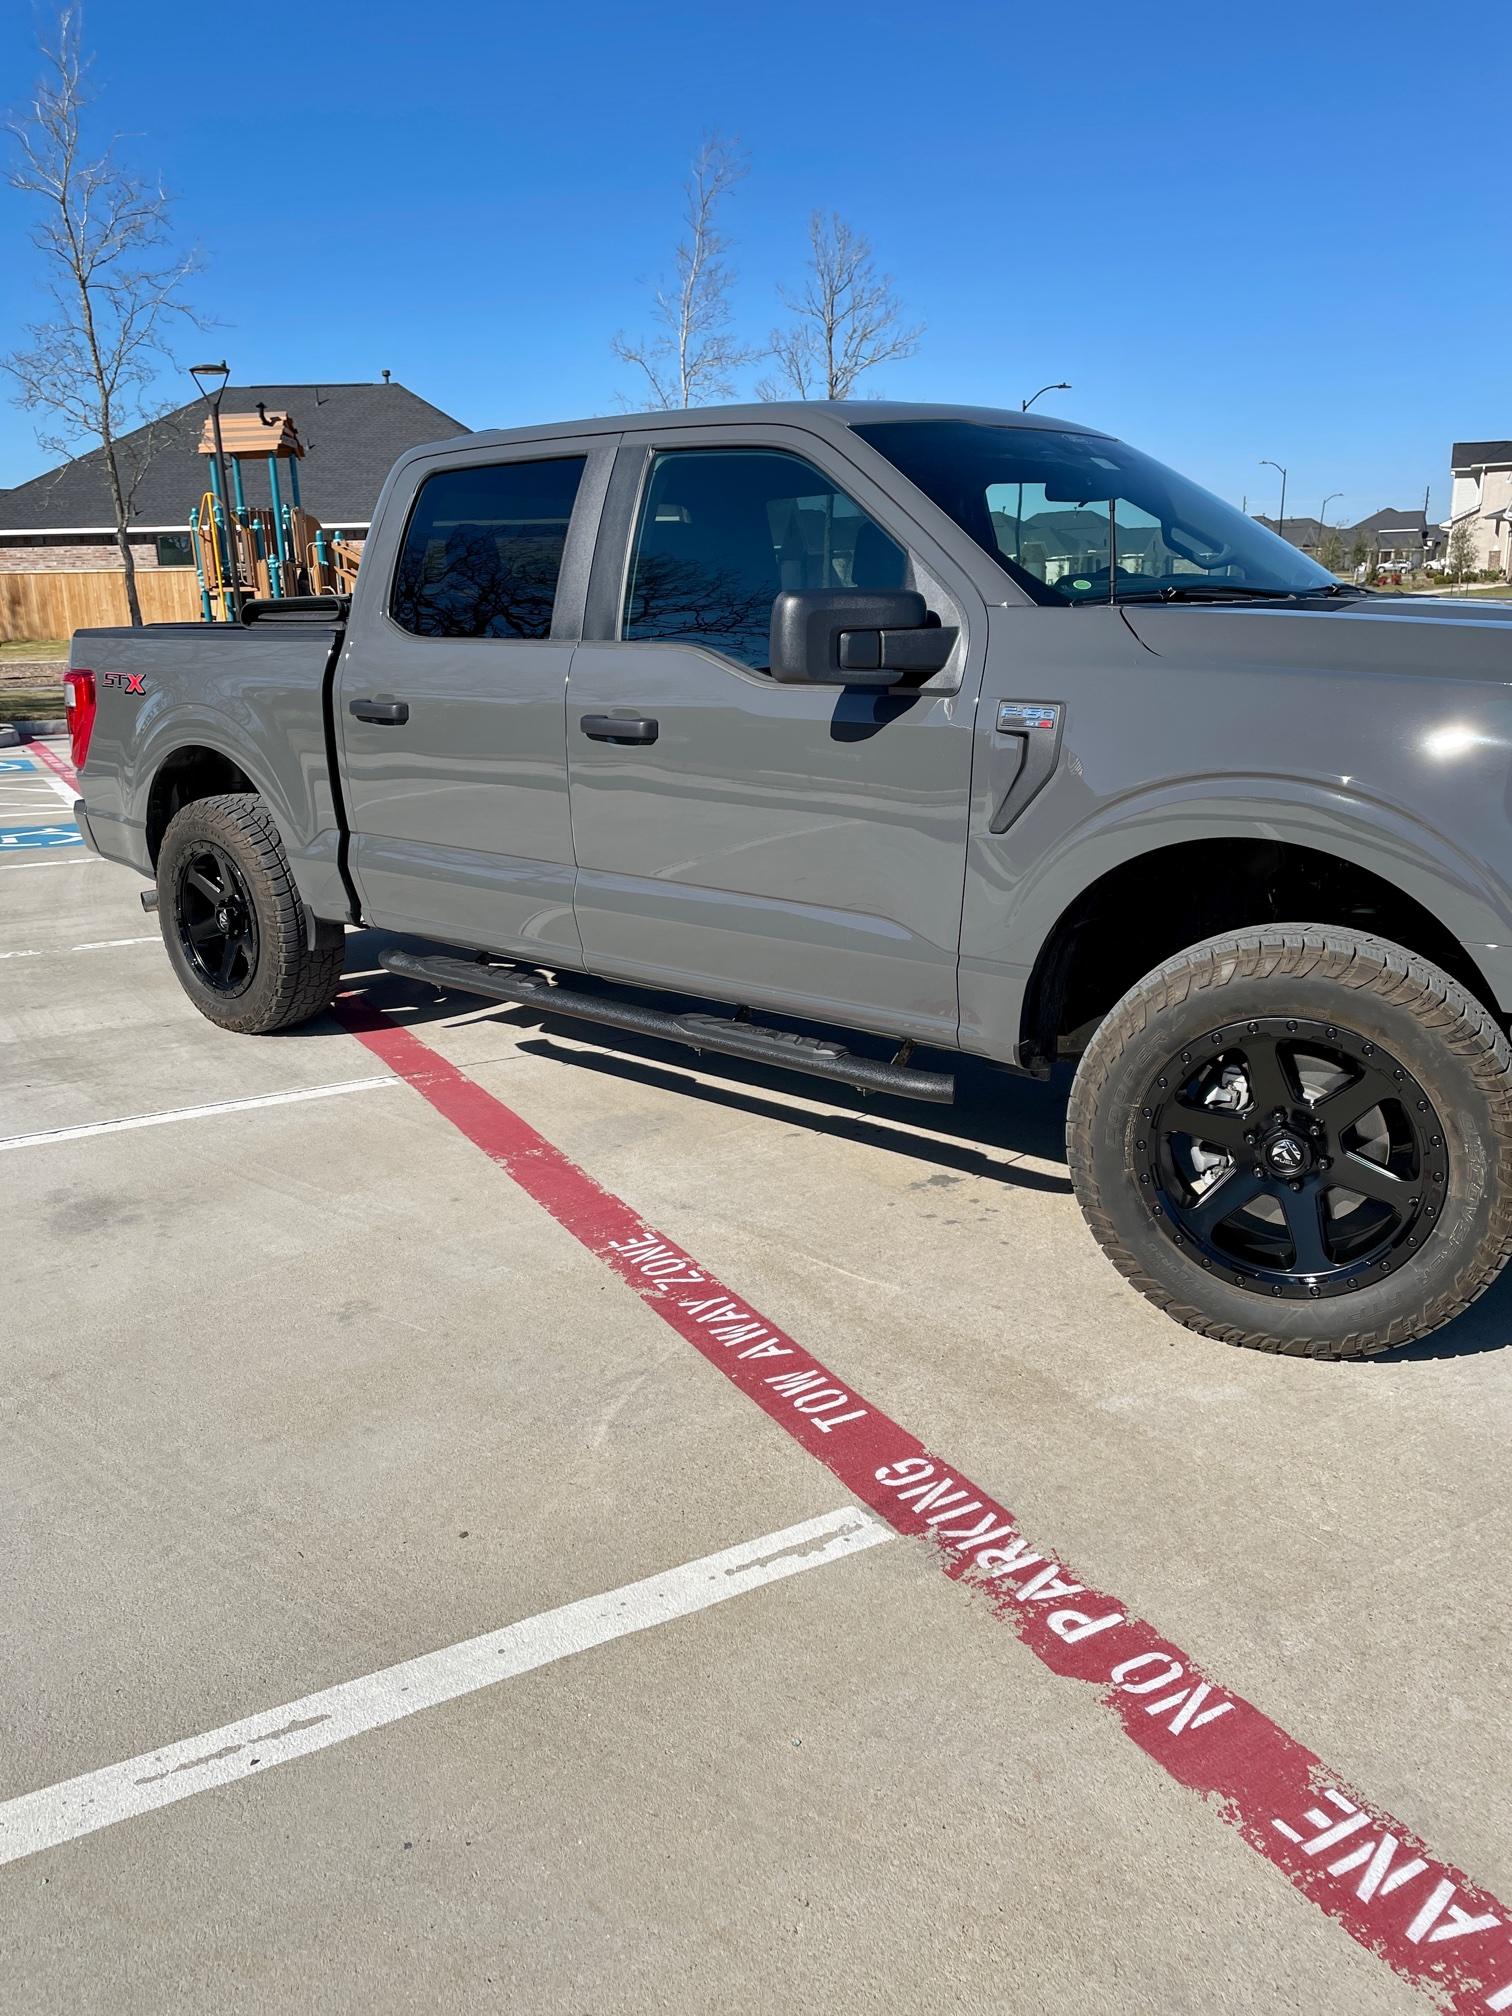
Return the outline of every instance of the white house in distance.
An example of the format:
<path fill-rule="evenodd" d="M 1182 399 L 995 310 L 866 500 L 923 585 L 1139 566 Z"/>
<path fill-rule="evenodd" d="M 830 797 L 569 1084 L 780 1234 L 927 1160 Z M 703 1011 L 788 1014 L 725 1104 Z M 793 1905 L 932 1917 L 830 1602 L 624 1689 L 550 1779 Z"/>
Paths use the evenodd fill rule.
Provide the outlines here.
<path fill-rule="evenodd" d="M 1468 523 L 1473 536 L 1478 567 L 1512 581 L 1512 440 L 1456 442 L 1452 450 L 1452 498 L 1446 532 L 1450 537 L 1460 525 Z"/>

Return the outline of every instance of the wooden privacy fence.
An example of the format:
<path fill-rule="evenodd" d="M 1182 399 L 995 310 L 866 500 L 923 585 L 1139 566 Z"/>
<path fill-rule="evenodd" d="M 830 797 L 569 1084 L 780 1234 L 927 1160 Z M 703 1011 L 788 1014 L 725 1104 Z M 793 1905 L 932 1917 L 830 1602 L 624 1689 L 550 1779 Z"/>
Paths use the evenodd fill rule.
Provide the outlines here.
<path fill-rule="evenodd" d="M 70 572 L 0 572 L 0 642 L 66 638 L 77 628 L 125 625 L 129 620 L 123 576 L 119 569 Z M 195 571 L 191 568 L 137 570 L 136 581 L 144 622 L 200 620 L 202 609 Z"/>

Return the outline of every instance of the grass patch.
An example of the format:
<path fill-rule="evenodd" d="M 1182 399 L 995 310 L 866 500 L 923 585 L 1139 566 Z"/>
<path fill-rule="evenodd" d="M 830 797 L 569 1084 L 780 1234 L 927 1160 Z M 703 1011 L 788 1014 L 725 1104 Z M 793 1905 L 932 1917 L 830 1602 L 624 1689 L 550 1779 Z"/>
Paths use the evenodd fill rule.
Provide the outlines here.
<path fill-rule="evenodd" d="M 0 642 L 0 664 L 10 661 L 38 661 L 50 659 L 67 659 L 69 652 L 69 639 L 43 639 Z"/>
<path fill-rule="evenodd" d="M 63 695 L 59 687 L 38 690 L 21 688 L 13 689 L 0 688 L 0 721 L 11 721 L 27 719 L 61 719 L 64 715 Z"/>

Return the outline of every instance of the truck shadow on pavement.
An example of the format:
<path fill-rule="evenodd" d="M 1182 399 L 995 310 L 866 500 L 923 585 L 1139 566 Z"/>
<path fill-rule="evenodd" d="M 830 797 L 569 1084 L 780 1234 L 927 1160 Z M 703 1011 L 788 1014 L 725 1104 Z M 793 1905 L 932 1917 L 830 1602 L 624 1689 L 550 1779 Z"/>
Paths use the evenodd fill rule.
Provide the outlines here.
<path fill-rule="evenodd" d="M 1047 1084 L 996 1069 L 981 1060 L 919 1049 L 914 1058 L 923 1068 L 956 1072 L 957 1096 L 954 1106 L 935 1106 L 855 1089 L 775 1067 L 717 1055 L 521 1005 L 418 986 L 369 964 L 381 948 L 431 949 L 422 943 L 364 931 L 349 937 L 346 987 L 360 989 L 365 1003 L 410 1029 L 467 1019 L 493 1021 L 513 1032 L 540 1032 L 517 1045 L 522 1052 L 581 1070 L 676 1093 L 693 1102 L 744 1112 L 917 1159 L 954 1174 L 984 1176 L 1019 1188 L 1070 1196 L 1063 1137 L 1069 1072 Z M 616 985 L 574 974 L 573 990 L 685 1012 L 729 1013 L 727 1004 Z M 884 1059 L 893 1053 L 886 1042 L 851 1032 L 844 1040 L 859 1055 Z M 759 1019 L 772 1027 L 808 1030 L 815 1025 L 763 1011 Z"/>
<path fill-rule="evenodd" d="M 678 1094 L 681 1098 L 885 1150 L 955 1175 L 988 1177 L 1013 1188 L 1070 1196 L 1073 1190 L 1065 1169 L 1064 1127 L 1072 1071 L 1062 1067 L 1048 1084 L 1009 1073 L 973 1057 L 918 1050 L 915 1059 L 926 1068 L 956 1071 L 958 1096 L 953 1106 L 931 1106 L 858 1090 L 734 1058 L 695 1053 L 682 1046 L 511 1003 L 491 1003 L 472 995 L 448 994 L 391 975 L 374 963 L 379 950 L 398 945 L 420 952 L 432 949 L 427 942 L 362 931 L 349 937 L 346 986 L 402 1027 L 494 1021 L 511 1031 L 521 1052 L 585 1072 Z M 1418 1342 L 1336 1367 L 1340 1374 L 1474 1357 L 1512 1345 L 1512 1271 L 1512 1266 L 1480 1300 L 1440 1331 Z M 573 989 L 682 1010 L 729 1012 L 726 1004 L 621 986 L 574 974 Z M 857 1033 L 845 1039 L 858 1054 L 886 1057 L 888 1045 Z M 807 1029 L 813 1025 L 763 1012 L 761 1019 L 776 1027 Z M 323 1018 L 307 1028 L 330 1030 Z"/>

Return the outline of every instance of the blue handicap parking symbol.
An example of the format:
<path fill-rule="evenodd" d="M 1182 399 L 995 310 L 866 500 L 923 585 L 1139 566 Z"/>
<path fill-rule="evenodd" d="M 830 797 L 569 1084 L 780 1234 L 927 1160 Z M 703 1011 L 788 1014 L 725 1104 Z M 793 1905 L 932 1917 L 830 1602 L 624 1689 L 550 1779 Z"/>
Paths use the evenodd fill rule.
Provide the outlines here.
<path fill-rule="evenodd" d="M 0 827 L 0 857 L 19 850 L 75 846 L 82 845 L 82 836 L 72 823 L 40 826 L 18 826 Z"/>
<path fill-rule="evenodd" d="M 0 759 L 0 774 L 6 774 L 30 772 L 34 770 L 35 766 L 29 757 L 5 757 Z"/>

